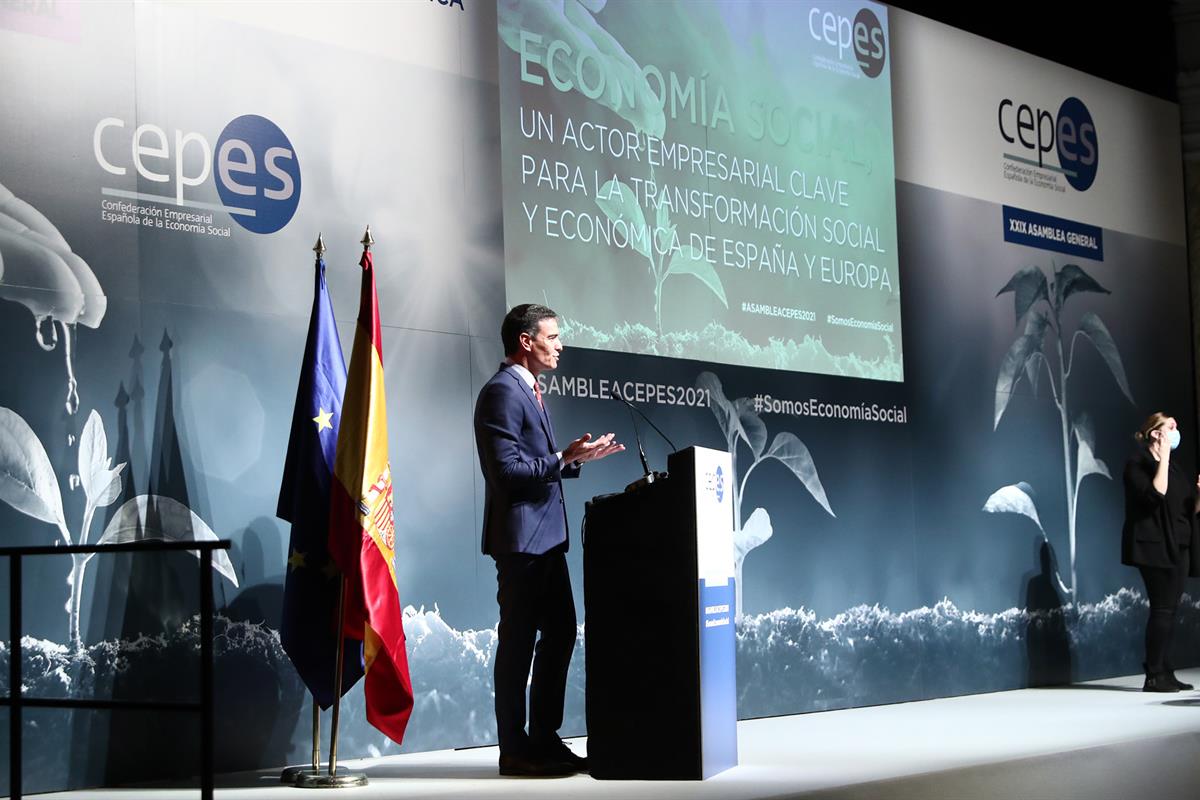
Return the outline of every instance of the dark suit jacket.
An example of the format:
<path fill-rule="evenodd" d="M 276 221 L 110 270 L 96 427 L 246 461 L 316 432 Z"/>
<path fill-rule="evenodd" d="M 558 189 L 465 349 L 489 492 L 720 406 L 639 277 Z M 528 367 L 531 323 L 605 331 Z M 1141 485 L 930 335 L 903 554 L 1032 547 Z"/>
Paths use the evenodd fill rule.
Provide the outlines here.
<path fill-rule="evenodd" d="M 1198 525 L 1194 509 L 1196 494 L 1195 477 L 1186 472 L 1173 459 L 1169 466 L 1167 495 L 1161 495 L 1153 485 L 1153 478 L 1159 465 L 1144 446 L 1128 460 L 1124 472 L 1125 520 L 1122 532 L 1122 563 L 1129 565 L 1168 568 L 1177 564 L 1184 547 L 1189 549 L 1184 555 L 1189 558 L 1189 575 L 1200 576 L 1200 540 L 1197 536 Z M 1189 524 L 1183 525 L 1178 521 L 1179 509 L 1185 509 Z"/>
<path fill-rule="evenodd" d="M 516 553 L 540 554 L 568 543 L 568 528 L 561 479 L 575 477 L 579 474 L 579 465 L 560 470 L 553 428 L 547 412 L 540 407 L 532 390 L 517 372 L 506 364 L 482 388 L 475 407 L 474 427 L 480 465 L 485 482 L 485 503 L 481 552 L 493 555 Z"/>

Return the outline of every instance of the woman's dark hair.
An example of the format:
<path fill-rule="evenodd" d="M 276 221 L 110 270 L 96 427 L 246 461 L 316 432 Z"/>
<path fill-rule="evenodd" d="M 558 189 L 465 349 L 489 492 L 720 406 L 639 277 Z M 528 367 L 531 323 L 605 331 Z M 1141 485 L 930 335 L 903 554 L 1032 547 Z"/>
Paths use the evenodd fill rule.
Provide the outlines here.
<path fill-rule="evenodd" d="M 516 352 L 519 348 L 519 338 L 522 332 L 532 337 L 537 335 L 541 320 L 558 317 L 557 313 L 548 307 L 540 304 L 522 304 L 511 309 L 504 318 L 501 328 L 501 338 L 505 354 L 510 355 Z"/>

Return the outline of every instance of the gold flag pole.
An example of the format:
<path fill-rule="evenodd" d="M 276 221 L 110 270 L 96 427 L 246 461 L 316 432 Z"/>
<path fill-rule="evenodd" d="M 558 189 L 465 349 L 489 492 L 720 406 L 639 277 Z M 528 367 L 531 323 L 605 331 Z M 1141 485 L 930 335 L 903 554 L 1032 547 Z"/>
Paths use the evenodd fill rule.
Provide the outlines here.
<path fill-rule="evenodd" d="M 312 705 L 312 755 L 311 766 L 305 765 L 288 766 L 280 773 L 280 783 L 288 785 L 294 785 L 298 782 L 301 775 L 315 776 L 320 774 L 320 707 L 315 697 L 310 692 L 310 697 Z M 315 254 L 315 266 L 319 266 L 321 260 L 327 249 L 323 241 L 323 237 L 320 232 L 313 248 Z"/>
<path fill-rule="evenodd" d="M 320 763 L 320 708 L 314 696 L 310 695 L 313 711 L 312 734 L 312 765 L 298 765 L 286 767 L 280 774 L 280 783 L 287 785 L 297 785 L 301 776 L 317 776 L 321 774 Z"/>
<path fill-rule="evenodd" d="M 364 786 L 368 783 L 367 777 L 363 772 L 337 771 L 337 755 L 344 656 L 344 623 L 346 579 L 342 573 L 339 577 L 339 596 L 337 614 L 337 659 L 335 664 L 334 699 L 332 710 L 330 755 L 328 773 L 310 776 L 303 775 L 299 776 L 295 785 L 304 788 L 340 788 Z M 362 241 L 363 247 L 368 249 L 374 241 L 368 226 Z"/>
<path fill-rule="evenodd" d="M 344 658 L 344 608 L 345 578 L 343 574 L 339 579 L 340 590 L 338 609 L 338 654 L 335 670 L 335 695 L 332 713 L 330 758 L 329 762 L 328 775 L 331 779 L 336 776 L 337 766 L 337 750 L 340 714 L 340 689 L 343 678 Z"/>
<path fill-rule="evenodd" d="M 297 777 L 295 786 L 303 788 L 318 788 L 331 789 L 364 786 L 368 783 L 367 777 L 363 772 L 337 771 L 337 750 L 344 654 L 344 602 L 346 583 L 344 575 L 339 578 L 338 628 L 337 632 L 338 638 L 337 659 L 335 667 L 335 691 L 332 714 L 330 755 L 328 773 L 318 771 L 314 774 L 302 773 Z"/>
<path fill-rule="evenodd" d="M 320 773 L 320 708 L 314 696 L 313 701 L 313 714 L 312 737 L 313 741 L 312 752 L 312 769 L 313 773 Z"/>

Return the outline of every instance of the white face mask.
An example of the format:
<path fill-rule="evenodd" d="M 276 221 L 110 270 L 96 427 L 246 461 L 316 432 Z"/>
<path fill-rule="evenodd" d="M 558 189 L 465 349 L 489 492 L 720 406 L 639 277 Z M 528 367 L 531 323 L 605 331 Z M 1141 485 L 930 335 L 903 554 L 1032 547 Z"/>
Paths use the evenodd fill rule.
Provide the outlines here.
<path fill-rule="evenodd" d="M 1168 441 L 1172 450 L 1177 449 L 1181 441 L 1181 435 L 1178 429 L 1173 429 L 1166 432 Z"/>

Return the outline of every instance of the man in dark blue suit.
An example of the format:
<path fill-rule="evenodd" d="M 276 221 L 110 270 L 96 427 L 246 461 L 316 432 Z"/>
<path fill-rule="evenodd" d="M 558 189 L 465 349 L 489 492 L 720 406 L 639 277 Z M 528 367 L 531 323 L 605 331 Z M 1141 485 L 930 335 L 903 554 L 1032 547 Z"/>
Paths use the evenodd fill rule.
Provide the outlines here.
<path fill-rule="evenodd" d="M 556 369 L 562 346 L 555 312 L 543 305 L 527 304 L 514 307 L 502 322 L 501 335 L 507 358 L 479 394 L 473 419 L 476 441 L 486 488 L 482 548 L 496 562 L 500 613 L 494 674 L 501 775 L 562 775 L 587 769 L 586 760 L 574 754 L 556 733 L 562 724 L 568 666 L 575 645 L 577 621 L 565 555 L 570 541 L 561 480 L 578 476 L 581 464 L 624 450 L 611 433 L 594 439 L 587 433 L 560 449 L 536 379 L 541 372 Z M 529 685 L 529 728 L 526 732 L 526 681 Z"/>

